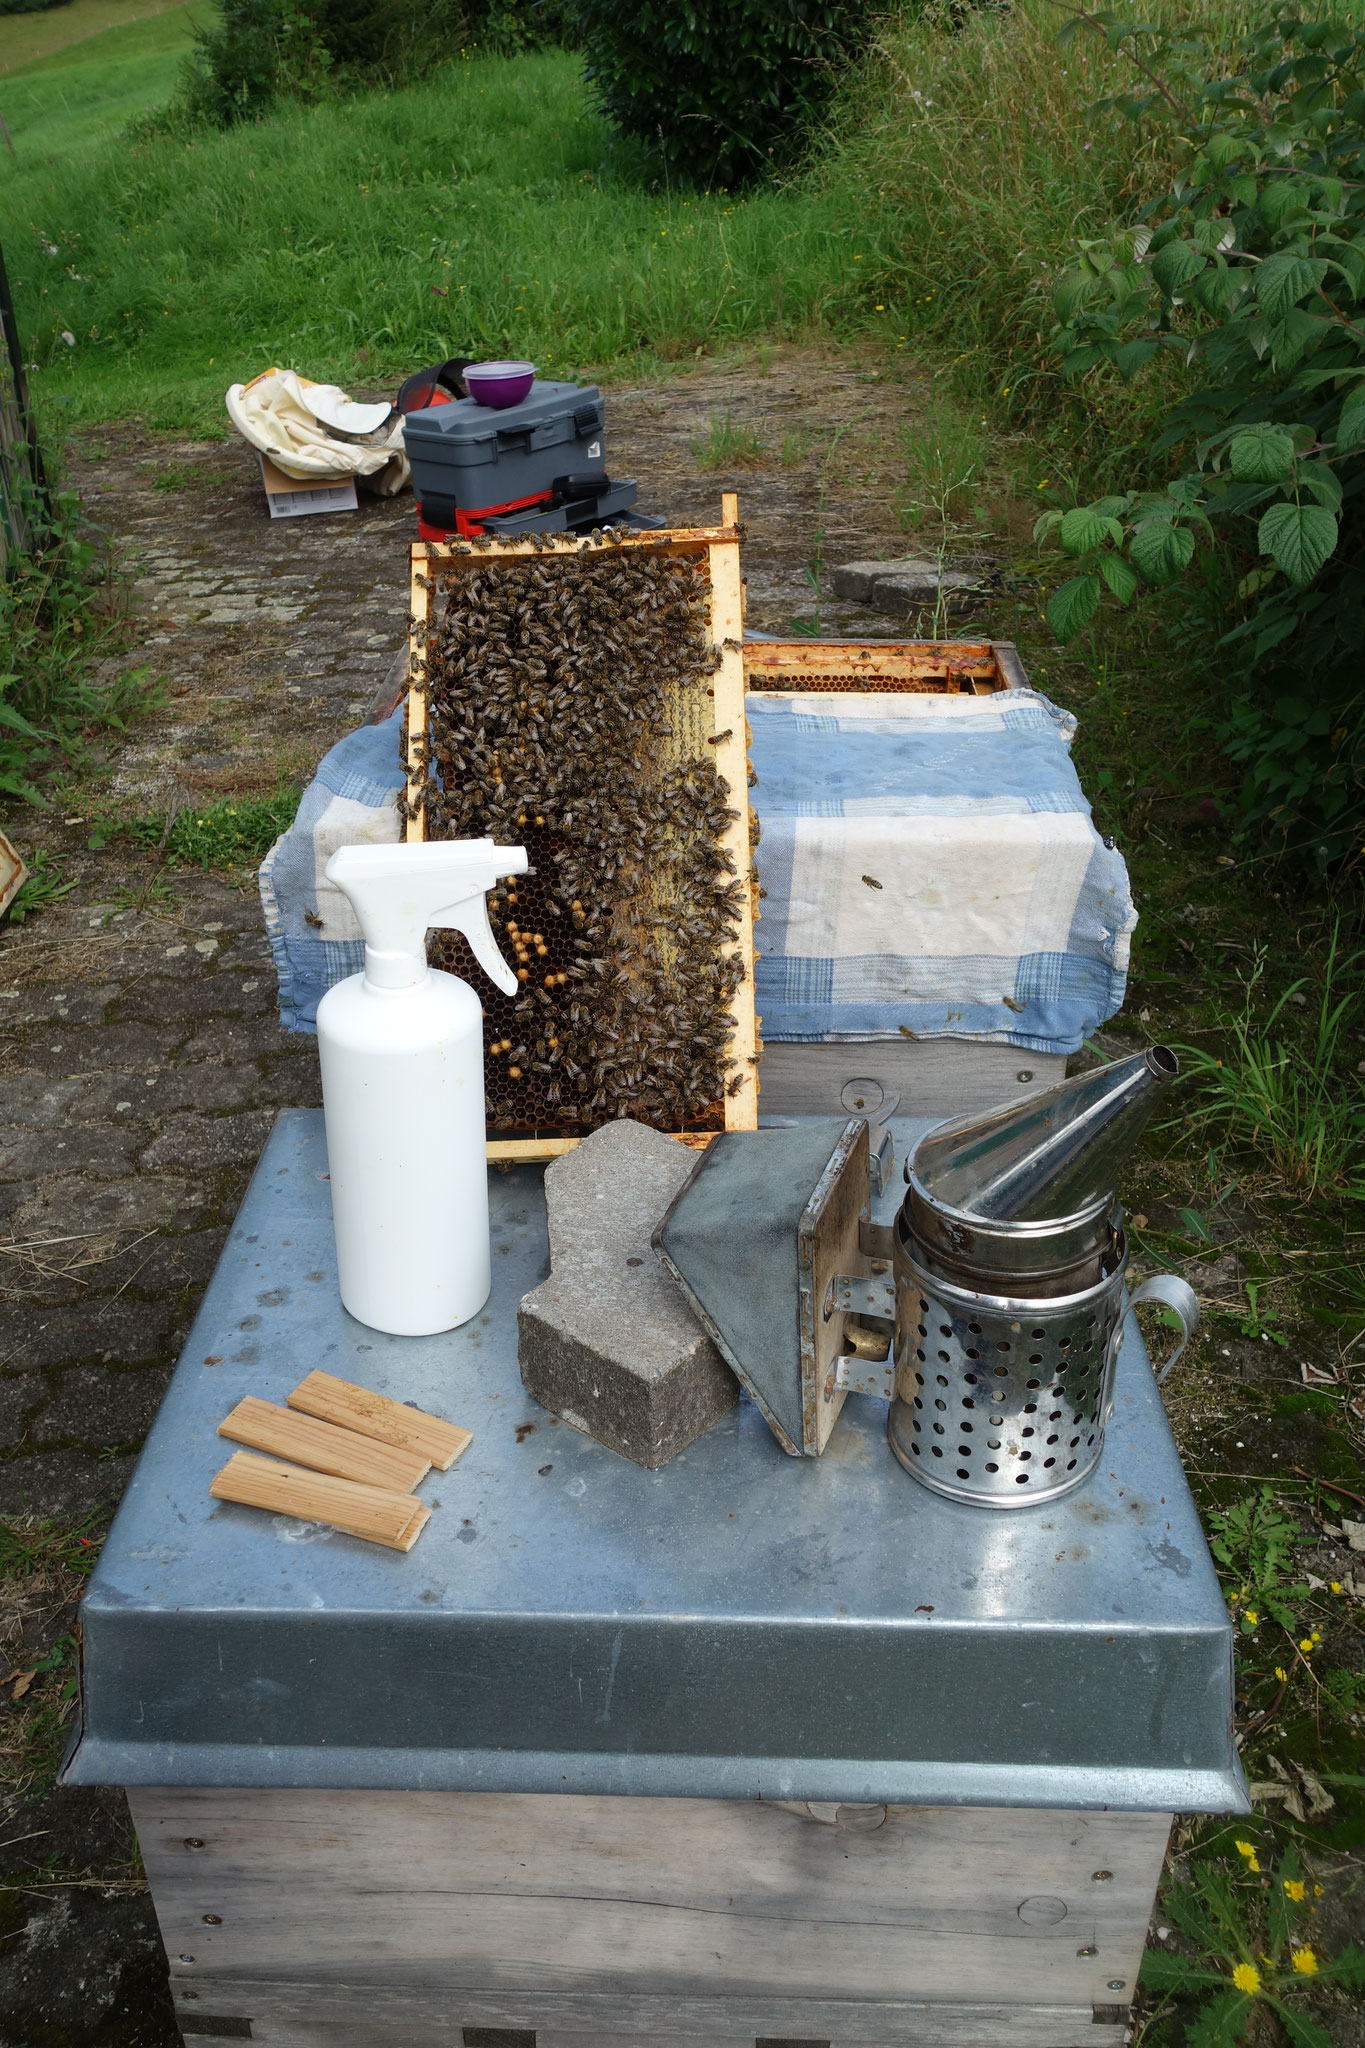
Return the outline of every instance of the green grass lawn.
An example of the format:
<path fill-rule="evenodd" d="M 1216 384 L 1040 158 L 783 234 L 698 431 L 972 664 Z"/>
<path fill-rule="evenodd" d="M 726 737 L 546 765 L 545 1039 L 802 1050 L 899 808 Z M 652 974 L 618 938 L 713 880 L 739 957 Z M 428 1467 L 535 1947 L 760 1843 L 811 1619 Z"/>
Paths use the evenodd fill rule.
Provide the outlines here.
<path fill-rule="evenodd" d="M 211 0 L 139 10 L 139 0 L 72 0 L 72 4 L 37 16 L 6 17 L 0 29 L 5 59 L 12 56 L 11 34 L 31 22 L 47 23 L 63 16 L 81 17 L 82 34 L 20 65 L 0 61 L 0 108 L 14 148 L 0 167 L 0 209 L 17 194 L 41 189 L 40 181 L 62 157 L 88 166 L 106 147 L 120 153 L 119 135 L 129 122 L 168 102 L 173 93 L 181 63 L 191 41 L 192 23 L 211 12 Z M 7 247 L 15 232 L 6 222 Z"/>
<path fill-rule="evenodd" d="M 157 16 L 182 11 L 181 0 L 69 0 L 69 4 L 51 7 L 37 13 L 6 16 L 0 29 L 0 77 L 35 64 L 61 61 L 64 53 L 105 33 L 139 26 Z M 154 29 L 146 48 L 161 48 Z"/>
<path fill-rule="evenodd" d="M 220 419 L 224 386 L 276 362 L 346 382 L 380 382 L 448 353 L 527 354 L 549 374 L 689 358 L 762 333 L 870 335 L 894 354 L 927 345 L 1005 426 L 1032 407 L 1036 432 L 1082 435 L 1088 411 L 1046 363 L 1046 272 L 1075 234 L 1098 231 L 1132 195 L 1132 143 L 1111 123 L 1082 147 L 1082 107 L 1104 87 L 1104 58 L 1084 49 L 1059 66 L 1049 0 L 1022 0 L 1007 16 L 985 11 L 953 37 L 908 15 L 877 64 L 857 80 L 801 176 L 736 195 L 669 189 L 593 113 L 573 54 L 463 59 L 406 88 L 278 111 L 232 130 L 129 140 L 116 134 L 124 119 L 170 97 L 191 10 L 141 24 L 149 41 L 116 57 L 113 31 L 100 38 L 101 62 L 67 61 L 0 81 L 0 108 L 16 136 L 17 160 L 0 159 L 0 227 L 40 404 L 60 397 L 68 421 L 139 412 L 152 423 L 177 428 Z"/>
<path fill-rule="evenodd" d="M 225 385 L 276 362 L 344 380 L 389 376 L 454 352 L 528 354 L 550 375 L 643 352 L 678 356 L 777 325 L 876 316 L 867 254 L 820 197 L 766 189 L 746 199 L 654 192 L 587 107 L 574 56 L 550 54 L 459 63 L 404 91 L 285 112 L 248 129 L 94 147 L 119 97 L 144 91 L 153 65 L 173 65 L 170 55 L 130 60 L 122 84 L 108 69 L 45 71 L 0 86 L 0 107 L 15 133 L 20 162 L 0 167 L 0 221 L 39 399 L 69 399 L 71 419 L 137 411 L 166 426 L 219 414 Z"/>

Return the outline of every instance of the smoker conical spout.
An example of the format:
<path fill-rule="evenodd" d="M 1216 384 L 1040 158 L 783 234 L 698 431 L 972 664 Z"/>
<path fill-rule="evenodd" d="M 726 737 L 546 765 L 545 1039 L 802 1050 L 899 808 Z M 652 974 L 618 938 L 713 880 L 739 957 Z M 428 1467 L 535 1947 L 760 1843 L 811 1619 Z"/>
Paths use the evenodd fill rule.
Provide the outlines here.
<path fill-rule="evenodd" d="M 927 1134 L 913 1152 L 906 1178 L 935 1205 L 983 1220 L 1020 1223 L 1070 1217 L 1112 1202 L 1121 1172 L 1152 1113 L 1160 1094 L 1180 1072 L 1174 1052 L 1156 1045 L 1145 1052 L 1092 1071 L 983 1116 L 958 1119 Z"/>

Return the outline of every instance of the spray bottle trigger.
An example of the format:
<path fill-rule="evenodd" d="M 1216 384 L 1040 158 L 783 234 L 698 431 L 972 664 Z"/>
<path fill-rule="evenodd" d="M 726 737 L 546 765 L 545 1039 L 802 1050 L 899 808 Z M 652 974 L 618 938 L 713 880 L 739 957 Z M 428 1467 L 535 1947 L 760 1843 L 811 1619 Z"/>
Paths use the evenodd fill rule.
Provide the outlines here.
<path fill-rule="evenodd" d="M 432 919 L 432 925 L 439 928 L 460 930 L 466 937 L 477 961 L 492 981 L 508 995 L 516 993 L 518 985 L 516 976 L 497 948 L 489 919 L 485 894 L 479 893 L 442 911 Z"/>

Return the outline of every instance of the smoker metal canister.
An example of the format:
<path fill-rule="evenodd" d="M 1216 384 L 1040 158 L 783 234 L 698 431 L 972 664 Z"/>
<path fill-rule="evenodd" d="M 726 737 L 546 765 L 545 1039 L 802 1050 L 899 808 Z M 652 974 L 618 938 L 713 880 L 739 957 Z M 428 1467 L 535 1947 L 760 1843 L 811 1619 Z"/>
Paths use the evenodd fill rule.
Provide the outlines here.
<path fill-rule="evenodd" d="M 1148 1118 L 1153 1099 L 1178 1071 L 1173 1054 L 1155 1048 L 1100 1073 L 1081 1076 L 1020 1104 L 941 1127 L 921 1141 L 906 1168 L 909 1191 L 896 1227 L 894 1254 L 897 1290 L 895 1392 L 888 1423 L 891 1448 L 908 1471 L 938 1493 L 975 1505 L 1007 1509 L 1053 1500 L 1084 1482 L 1101 1456 L 1120 1338 L 1127 1313 L 1142 1300 L 1157 1298 L 1176 1311 L 1184 1334 L 1159 1376 L 1169 1371 L 1198 1323 L 1197 1300 L 1187 1283 L 1170 1275 L 1153 1276 L 1125 1300 L 1126 1242 L 1114 1190 L 1117 1170 Z"/>
<path fill-rule="evenodd" d="M 901 1215 L 896 1232 L 897 1320 L 896 1390 L 887 1421 L 890 1446 L 901 1464 L 931 1490 L 971 1505 L 1007 1509 L 1051 1502 L 1085 1482 L 1102 1454 L 1120 1340 L 1127 1315 L 1144 1300 L 1159 1300 L 1178 1316 L 1183 1335 L 1157 1376 L 1164 1380 L 1199 1323 L 1197 1299 L 1187 1282 L 1167 1273 L 1149 1277 L 1125 1299 L 1126 1242 L 1119 1232 L 1114 1265 L 1091 1285 L 1070 1295 L 1029 1299 L 973 1290 L 934 1273 L 917 1252 Z"/>
<path fill-rule="evenodd" d="M 1005 1508 L 1052 1500 L 1084 1481 L 1101 1453 L 1120 1322 L 1125 1242 L 1119 1233 L 1113 1267 L 1077 1292 L 1032 1299 L 974 1289 L 934 1272 L 910 1236 L 902 1214 L 896 1233 L 897 1329 L 896 1393 L 888 1423 L 890 1447 L 907 1470 L 935 1491 L 976 1505 Z"/>

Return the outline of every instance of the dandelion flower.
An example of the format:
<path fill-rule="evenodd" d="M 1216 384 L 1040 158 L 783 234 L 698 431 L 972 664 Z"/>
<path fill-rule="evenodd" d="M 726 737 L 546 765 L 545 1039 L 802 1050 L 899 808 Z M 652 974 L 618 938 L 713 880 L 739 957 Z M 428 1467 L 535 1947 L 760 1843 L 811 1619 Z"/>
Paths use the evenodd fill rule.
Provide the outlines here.
<path fill-rule="evenodd" d="M 1306 1655 L 1311 1653 L 1314 1647 L 1313 1641 L 1311 1637 L 1305 1637 L 1299 1641 L 1298 1648 Z"/>
<path fill-rule="evenodd" d="M 1333 1594 L 1340 1594 L 1342 1590 L 1341 1582 L 1333 1581 L 1330 1584 L 1330 1589 Z"/>
<path fill-rule="evenodd" d="M 1306 1894 L 1306 1884 L 1300 1880 L 1286 1879 L 1282 1881 L 1285 1894 L 1296 1903 L 1300 1903 L 1304 1901 Z"/>
<path fill-rule="evenodd" d="M 1254 1965 L 1247 1963 L 1240 1963 L 1233 1969 L 1232 1980 L 1238 1990 L 1250 1996 L 1260 1991 L 1262 1979 L 1259 1971 Z"/>
<path fill-rule="evenodd" d="M 1314 1951 L 1309 1945 L 1292 1951 L 1291 1960 L 1296 1973 L 1306 1976 L 1312 1976 L 1318 1973 L 1318 1961 Z"/>
<path fill-rule="evenodd" d="M 1253 1627 L 1257 1626 L 1259 1622 L 1259 1611 L 1253 1608 L 1249 1608 L 1245 1610 L 1244 1620 Z"/>

